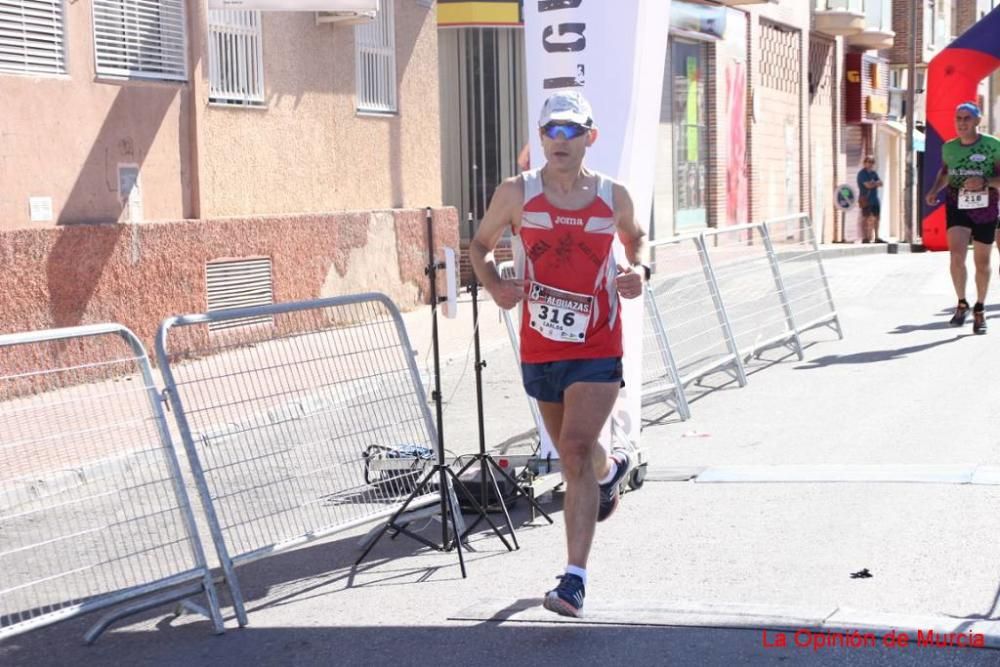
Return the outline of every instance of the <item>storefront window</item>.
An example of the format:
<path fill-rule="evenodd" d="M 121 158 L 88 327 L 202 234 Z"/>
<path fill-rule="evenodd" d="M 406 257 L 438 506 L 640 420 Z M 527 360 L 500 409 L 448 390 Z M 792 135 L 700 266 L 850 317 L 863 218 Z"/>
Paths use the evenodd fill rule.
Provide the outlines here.
<path fill-rule="evenodd" d="M 706 78 L 707 48 L 704 44 L 673 39 L 671 43 L 671 84 L 674 167 L 674 206 L 676 232 L 682 232 L 691 228 L 705 227 L 707 222 L 706 182 L 707 164 L 707 113 Z"/>

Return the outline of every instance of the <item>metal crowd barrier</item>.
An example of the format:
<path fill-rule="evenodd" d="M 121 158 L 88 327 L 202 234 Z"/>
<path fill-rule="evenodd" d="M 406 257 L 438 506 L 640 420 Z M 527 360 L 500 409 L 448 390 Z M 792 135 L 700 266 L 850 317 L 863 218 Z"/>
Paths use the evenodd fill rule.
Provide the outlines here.
<path fill-rule="evenodd" d="M 806 214 L 798 214 L 766 221 L 763 224 L 773 247 L 773 256 L 779 269 L 787 299 L 799 333 L 821 326 L 827 326 L 833 329 L 842 340 L 843 334 L 821 258 L 813 224 Z"/>
<path fill-rule="evenodd" d="M 207 610 L 187 600 L 185 605 L 208 616 L 219 634 L 224 629 L 216 593 L 204 553 L 145 350 L 132 331 L 115 323 L 0 335 L 0 489 L 0 639 L 97 610 L 114 607 L 84 635 L 91 643 L 113 622 L 128 615 L 205 593 Z"/>
<path fill-rule="evenodd" d="M 802 353 L 798 334 L 782 283 L 782 278 L 775 261 L 766 226 L 758 223 L 708 231 L 702 234 L 708 255 L 714 270 L 719 291 L 722 295 L 725 309 L 740 356 L 746 360 L 775 345 L 781 344 L 790 345 L 801 360 Z"/>
<path fill-rule="evenodd" d="M 671 398 L 681 419 L 691 416 L 684 388 L 694 381 L 721 370 L 731 373 L 742 387 L 747 383 L 745 361 L 778 344 L 790 347 L 800 360 L 803 356 L 800 333 L 819 326 L 829 326 L 843 336 L 811 222 L 806 214 L 797 214 L 754 224 L 731 227 L 650 243 L 651 278 L 646 290 L 643 361 L 643 407 Z"/>
<path fill-rule="evenodd" d="M 746 377 L 718 287 L 713 268 L 702 235 L 698 235 L 650 243 L 650 280 L 646 287 L 643 360 L 643 407 L 673 397 L 681 419 L 689 419 L 690 413 L 684 387 L 697 379 L 716 371 L 730 372 L 743 387 Z"/>
<path fill-rule="evenodd" d="M 501 310 L 501 314 L 518 369 L 520 373 L 520 350 L 519 335 L 520 309 L 513 311 Z M 530 412 L 540 438 L 544 428 L 542 417 L 536 400 L 530 396 L 526 396 Z M 512 279 L 516 276 L 513 261 L 505 261 L 497 265 L 498 272 L 503 279 Z"/>
<path fill-rule="evenodd" d="M 242 594 L 234 567 L 379 518 L 392 516 L 413 489 L 436 442 L 436 433 L 406 330 L 397 307 L 383 294 L 365 294 L 169 318 L 162 323 L 157 337 L 157 353 L 166 388 L 191 465 L 241 626 L 247 623 Z M 436 489 L 410 503 L 411 509 L 439 501 Z M 249 321 L 271 317 L 262 324 L 209 328 L 210 323 Z"/>

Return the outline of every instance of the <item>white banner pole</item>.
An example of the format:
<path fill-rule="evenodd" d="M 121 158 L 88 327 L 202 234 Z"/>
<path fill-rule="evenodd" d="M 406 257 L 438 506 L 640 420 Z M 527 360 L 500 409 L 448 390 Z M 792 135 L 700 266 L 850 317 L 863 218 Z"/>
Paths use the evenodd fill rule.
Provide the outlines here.
<path fill-rule="evenodd" d="M 669 27 L 670 0 L 528 0 L 524 1 L 529 127 L 534 128 L 544 100 L 556 89 L 578 89 L 590 100 L 599 132 L 598 140 L 588 151 L 584 164 L 625 184 L 634 201 L 637 224 L 648 231 L 651 214 L 663 76 Z M 624 372 L 626 384 L 613 411 L 625 434 L 638 446 L 641 423 L 641 374 L 643 317 L 642 298 L 623 300 Z M 530 132 L 532 165 L 540 164 L 541 148 L 538 132 Z M 623 247 L 616 239 L 615 252 L 620 263 L 627 265 Z M 543 436 L 543 455 L 556 456 L 549 439 Z"/>

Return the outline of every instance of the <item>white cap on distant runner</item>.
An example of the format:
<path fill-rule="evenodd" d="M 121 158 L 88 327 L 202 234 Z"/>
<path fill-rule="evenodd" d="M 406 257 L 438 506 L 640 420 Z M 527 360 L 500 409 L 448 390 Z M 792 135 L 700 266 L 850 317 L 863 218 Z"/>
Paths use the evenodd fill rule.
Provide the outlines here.
<path fill-rule="evenodd" d="M 588 126 L 593 126 L 593 116 L 591 105 L 581 93 L 573 90 L 557 91 L 545 101 L 539 119 L 539 128 L 553 122 L 572 123 Z"/>

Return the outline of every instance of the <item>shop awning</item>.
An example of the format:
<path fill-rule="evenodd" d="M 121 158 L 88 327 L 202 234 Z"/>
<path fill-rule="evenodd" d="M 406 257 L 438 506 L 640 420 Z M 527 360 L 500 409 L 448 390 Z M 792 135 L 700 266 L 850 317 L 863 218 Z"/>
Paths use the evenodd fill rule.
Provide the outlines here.
<path fill-rule="evenodd" d="M 476 1 L 454 0 L 437 0 L 437 22 L 440 27 L 516 26 L 522 25 L 521 8 L 521 0 L 482 0 Z"/>
<path fill-rule="evenodd" d="M 887 130 L 896 135 L 905 137 L 906 133 L 906 125 L 898 121 L 888 120 L 878 124 L 878 126 Z M 913 150 L 917 152 L 923 152 L 925 149 L 925 135 L 920 131 L 915 128 L 913 138 Z"/>

